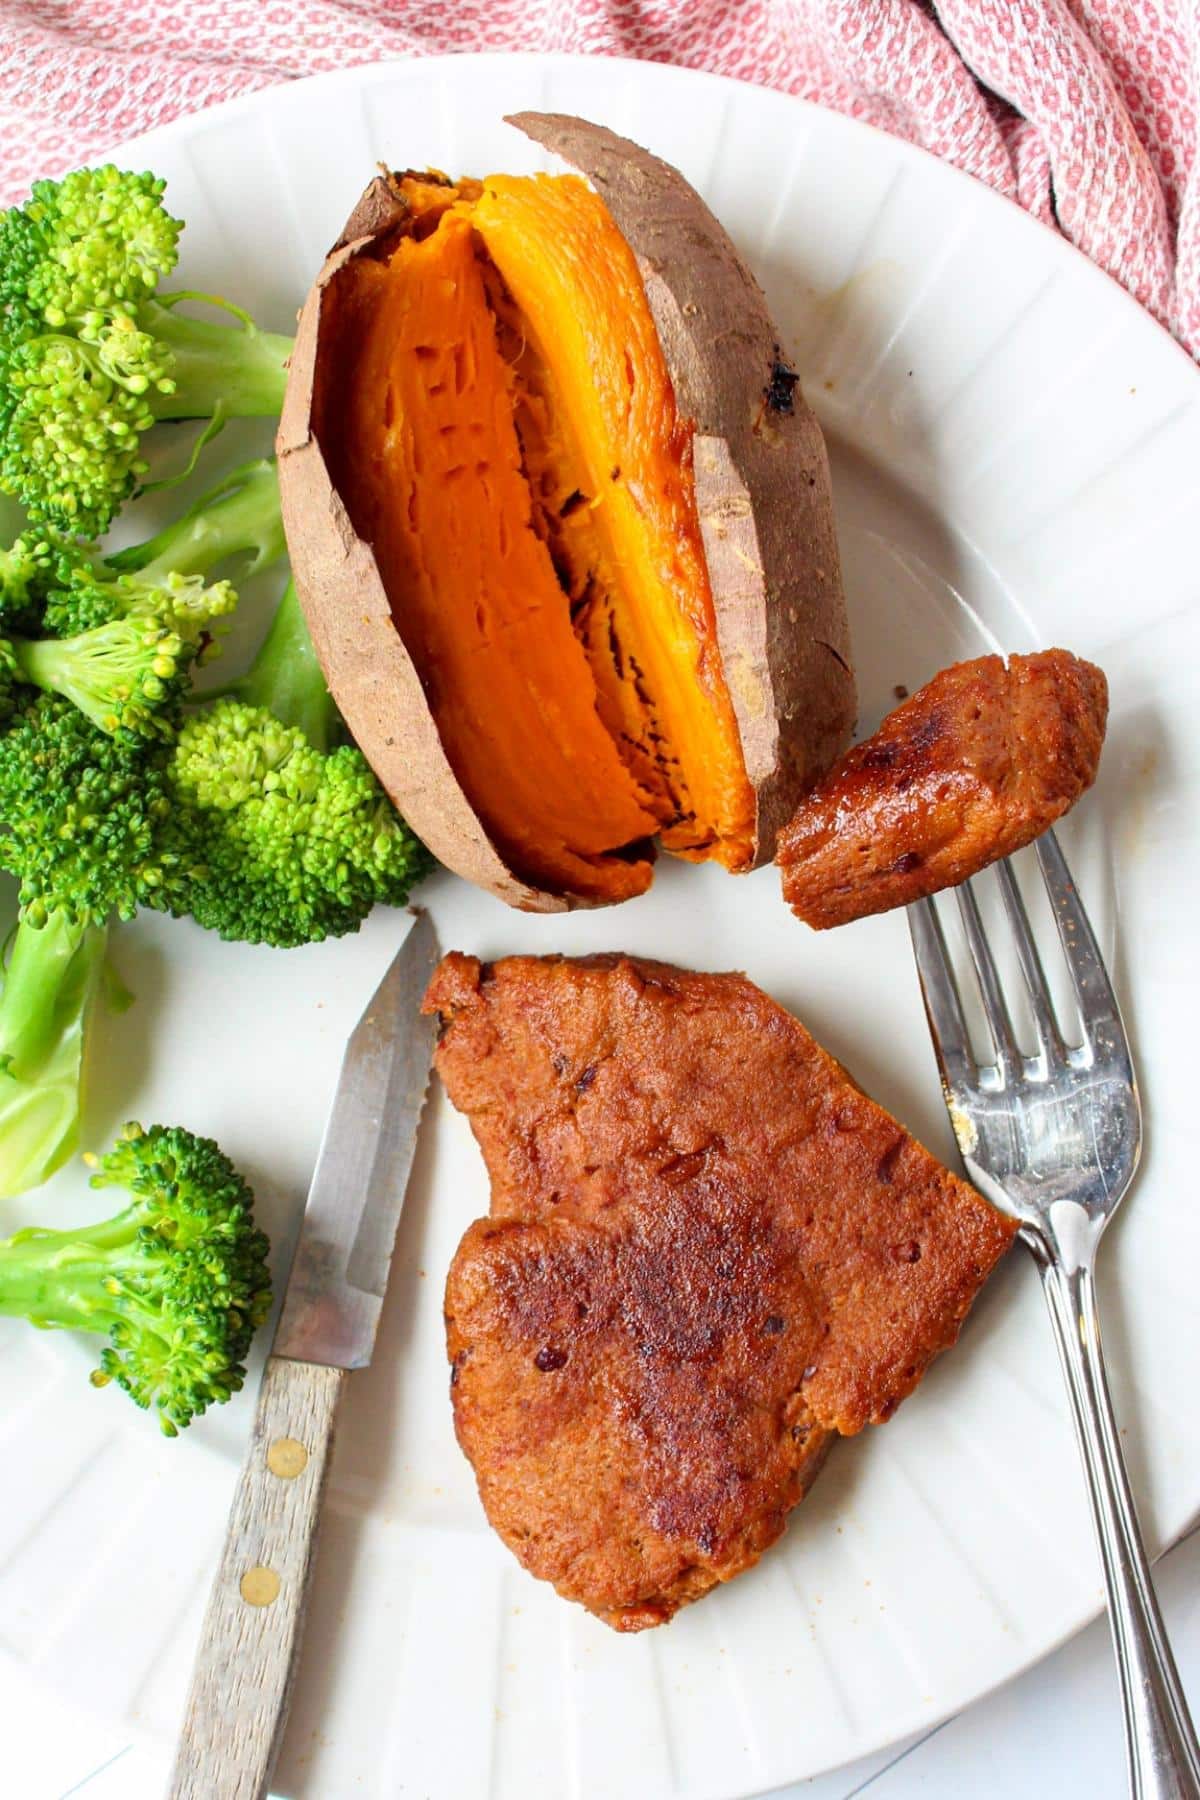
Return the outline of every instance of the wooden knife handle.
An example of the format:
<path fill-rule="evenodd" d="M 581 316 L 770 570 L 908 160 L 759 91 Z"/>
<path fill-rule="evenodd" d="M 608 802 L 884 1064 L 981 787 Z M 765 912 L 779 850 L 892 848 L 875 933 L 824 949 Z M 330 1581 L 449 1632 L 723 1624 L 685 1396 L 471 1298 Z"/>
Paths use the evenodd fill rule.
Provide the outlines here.
<path fill-rule="evenodd" d="M 265 1368 L 252 1437 L 231 1508 L 225 1544 L 206 1613 L 167 1800 L 259 1800 L 265 1795 L 285 1724 L 302 1633 L 322 1499 L 332 1446 L 336 1413 L 346 1371 L 271 1356 Z"/>

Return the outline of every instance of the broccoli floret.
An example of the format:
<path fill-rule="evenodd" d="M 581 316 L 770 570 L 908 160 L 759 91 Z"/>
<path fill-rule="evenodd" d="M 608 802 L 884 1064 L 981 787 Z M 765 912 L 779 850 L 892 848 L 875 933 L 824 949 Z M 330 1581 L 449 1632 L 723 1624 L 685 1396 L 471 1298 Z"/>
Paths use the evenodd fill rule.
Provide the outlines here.
<path fill-rule="evenodd" d="M 130 916 L 141 900 L 175 875 L 158 833 L 171 808 L 165 770 L 170 746 L 163 741 L 149 754 L 142 743 L 106 735 L 69 700 L 20 687 L 15 711 L 0 729 L 0 864 L 17 876 L 21 911 L 0 995 L 0 1195 L 12 1195 L 44 1179 L 70 1154 L 77 1132 L 86 1033 L 109 918 Z"/>
<path fill-rule="evenodd" d="M 285 548 L 274 460 L 262 457 L 232 472 L 181 516 L 149 540 L 107 557 L 94 547 L 42 530 L 24 532 L 0 557 L 0 630 L 23 636 L 75 637 L 120 618 L 156 620 L 203 658 L 214 649 L 214 629 L 237 605 L 237 594 L 230 580 L 207 580 L 220 564 L 236 562 L 240 576 L 255 574 L 282 558 Z"/>
<path fill-rule="evenodd" d="M 0 618 L 13 635 L 0 643 L 0 719 L 11 706 L 12 681 L 18 680 L 71 697 L 92 722 L 107 732 L 148 736 L 173 736 L 193 659 L 206 659 L 217 647 L 213 628 L 237 605 L 237 593 L 227 580 L 205 585 L 208 572 L 234 558 L 251 573 L 267 567 L 285 551 L 274 461 L 259 459 L 234 472 L 181 517 L 151 539 L 104 561 L 80 544 L 29 535 L 12 546 L 12 597 L 6 609 L 0 590 Z M 296 619 L 302 639 L 286 646 L 298 656 L 313 655 L 297 607 Z"/>
<path fill-rule="evenodd" d="M 54 585 L 47 587 L 40 611 L 40 630 L 60 638 L 75 637 L 122 618 L 151 618 L 174 630 L 194 652 L 210 654 L 220 622 L 235 610 L 238 596 L 228 580 L 206 584 L 202 576 L 172 573 L 153 583 L 120 575 L 79 555 L 63 553 L 57 560 Z"/>
<path fill-rule="evenodd" d="M 130 918 L 141 900 L 170 878 L 170 859 L 165 861 L 158 836 L 172 808 L 166 773 L 168 745 L 152 753 L 138 742 L 111 736 L 94 726 L 74 703 L 57 695 L 26 694 L 0 737 L 0 863 L 17 877 L 22 918 L 39 928 L 57 910 L 82 923 L 103 923 L 113 914 Z"/>
<path fill-rule="evenodd" d="M 290 581 L 250 670 L 186 716 L 165 772 L 173 809 L 161 837 L 172 877 L 149 896 L 148 904 L 176 913 L 184 912 L 228 939 L 287 947 L 353 932 L 376 903 L 401 905 L 433 865 L 432 858 L 395 810 L 359 749 L 333 742 L 342 725 L 313 650 L 294 585 Z"/>
<path fill-rule="evenodd" d="M 29 1229 L 0 1244 L 0 1314 L 25 1318 L 39 1327 L 88 1331 L 108 1339 L 91 1380 L 99 1388 L 115 1381 L 139 1407 L 156 1410 L 164 1434 L 174 1437 L 213 1404 L 223 1404 L 244 1385 L 246 1355 L 272 1303 L 267 1239 L 254 1223 L 252 1190 L 214 1142 L 183 1129 L 130 1124 L 118 1144 L 98 1163 L 91 1186 L 124 1189 L 129 1203 L 111 1219 L 68 1231 Z"/>
<path fill-rule="evenodd" d="M 149 893 L 149 904 L 177 913 L 183 911 L 226 938 L 285 947 L 355 931 L 375 903 L 401 905 L 430 866 L 428 854 L 392 808 L 361 752 L 347 744 L 322 754 L 297 727 L 282 724 L 272 711 L 223 697 L 186 718 L 166 770 L 172 808 L 161 842 L 170 848 L 175 878 Z"/>
<path fill-rule="evenodd" d="M 0 1195 L 16 1194 L 48 1177 L 70 1152 L 78 1135 L 81 1081 L 96 972 L 103 962 L 107 919 L 129 915 L 164 884 L 193 879 L 191 865 L 176 870 L 159 833 L 171 809 L 165 766 L 182 713 L 188 663 L 206 652 L 215 623 L 236 604 L 236 592 L 225 580 L 205 587 L 204 574 L 229 555 L 263 566 L 283 552 L 274 464 L 261 460 L 236 472 L 152 543 L 125 554 L 145 568 L 118 572 L 84 547 L 45 532 L 26 531 L 0 559 L 0 651 L 0 864 L 18 876 L 21 913 L 0 992 Z M 58 690 L 55 696 L 36 692 L 30 684 Z"/>
<path fill-rule="evenodd" d="M 206 420 L 209 434 L 230 416 L 274 417 L 281 406 L 290 338 L 260 332 L 244 312 L 215 296 L 159 292 L 157 284 L 175 268 L 181 223 L 165 212 L 162 179 L 105 167 L 36 183 L 29 202 L 0 216 L 0 490 L 17 496 L 31 516 L 92 537 L 100 535 L 146 473 L 140 437 L 159 420 Z M 237 326 L 192 319 L 174 310 L 182 300 L 204 300 L 236 315 Z"/>
<path fill-rule="evenodd" d="M 172 883 L 192 880 L 191 866 L 178 867 L 159 834 L 172 806 L 165 772 L 171 745 L 110 736 L 93 725 L 71 700 L 21 688 L 19 704 L 0 733 L 0 864 L 17 876 L 20 912 L 0 996 L 0 1195 L 13 1195 L 46 1178 L 69 1155 L 77 1133 L 85 1042 L 109 919 L 131 916 L 139 904 Z"/>
<path fill-rule="evenodd" d="M 71 699 L 20 687 L 10 718 L 0 724 L 0 864 L 17 877 L 20 912 L 0 999 L 0 1195 L 13 1195 L 46 1178 L 67 1157 L 76 1141 L 87 1031 L 108 921 L 132 916 L 139 905 L 195 878 L 191 865 L 175 866 L 175 852 L 160 835 L 173 807 L 166 771 L 173 740 L 114 736 L 96 727 Z"/>
<path fill-rule="evenodd" d="M 38 597 L 51 576 L 54 560 L 54 545 L 43 535 L 36 532 L 26 532 L 17 537 L 8 548 L 0 548 L 0 620 L 6 625 L 15 623 L 20 629 L 36 616 Z"/>
<path fill-rule="evenodd" d="M 55 692 L 70 700 L 105 733 L 148 738 L 174 736 L 192 650 L 162 617 L 134 614 L 92 628 L 73 638 L 12 639 L 7 646 L 21 679 L 45 691 Z"/>

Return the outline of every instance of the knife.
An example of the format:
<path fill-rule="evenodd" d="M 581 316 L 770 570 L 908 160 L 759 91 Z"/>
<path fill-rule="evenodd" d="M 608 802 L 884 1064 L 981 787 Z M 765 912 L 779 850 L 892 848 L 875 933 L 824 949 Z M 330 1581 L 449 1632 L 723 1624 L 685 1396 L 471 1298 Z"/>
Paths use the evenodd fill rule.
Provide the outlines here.
<path fill-rule="evenodd" d="M 258 1800 L 265 1794 L 284 1728 L 300 1643 L 338 1404 L 348 1372 L 370 1364 L 432 1061 L 437 1021 L 421 1017 L 418 1007 L 439 955 L 429 915 L 420 912 L 350 1037 L 318 1157 L 273 1346 L 265 1367 L 252 1435 L 230 1512 L 226 1538 L 203 1626 L 168 1795 L 170 1800 Z"/>

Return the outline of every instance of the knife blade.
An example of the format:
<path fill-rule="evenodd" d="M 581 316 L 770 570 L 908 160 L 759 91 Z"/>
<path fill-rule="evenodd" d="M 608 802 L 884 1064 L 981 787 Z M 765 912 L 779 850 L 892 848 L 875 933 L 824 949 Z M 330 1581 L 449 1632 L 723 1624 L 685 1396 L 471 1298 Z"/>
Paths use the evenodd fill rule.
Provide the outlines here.
<path fill-rule="evenodd" d="M 438 959 L 437 940 L 428 914 L 420 912 L 348 1041 L 335 1096 L 318 1155 L 273 1348 L 274 1355 L 353 1370 L 369 1365 L 378 1327 L 400 1213 L 415 1152 L 418 1123 L 425 1103 L 437 1027 L 435 1019 L 420 1016 L 419 1005 Z"/>
<path fill-rule="evenodd" d="M 437 1024 L 419 1013 L 420 1002 L 439 955 L 429 916 L 420 912 L 350 1037 L 312 1181 L 272 1352 L 267 1359 L 251 1434 L 202 1631 L 167 1800 L 263 1800 L 281 1740 L 300 1644 L 339 1403 L 349 1372 L 370 1363 L 429 1078 Z"/>

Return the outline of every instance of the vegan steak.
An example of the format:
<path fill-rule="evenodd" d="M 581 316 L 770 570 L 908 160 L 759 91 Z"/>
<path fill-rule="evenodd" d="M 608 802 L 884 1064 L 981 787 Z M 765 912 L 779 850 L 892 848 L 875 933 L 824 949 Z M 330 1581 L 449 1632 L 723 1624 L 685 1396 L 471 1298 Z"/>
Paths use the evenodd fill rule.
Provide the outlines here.
<path fill-rule="evenodd" d="M 797 1021 L 740 974 L 699 974 L 626 956 L 507 958 L 490 965 L 453 953 L 436 970 L 424 1004 L 444 1021 L 436 1063 L 454 1105 L 468 1116 L 491 1176 L 491 1213 L 469 1226 L 448 1273 L 446 1315 L 455 1425 L 492 1525 L 528 1570 L 621 1631 L 650 1627 L 759 1559 L 811 1484 L 832 1438 L 887 1419 L 948 1344 L 1015 1228 L 865 1096 Z"/>

